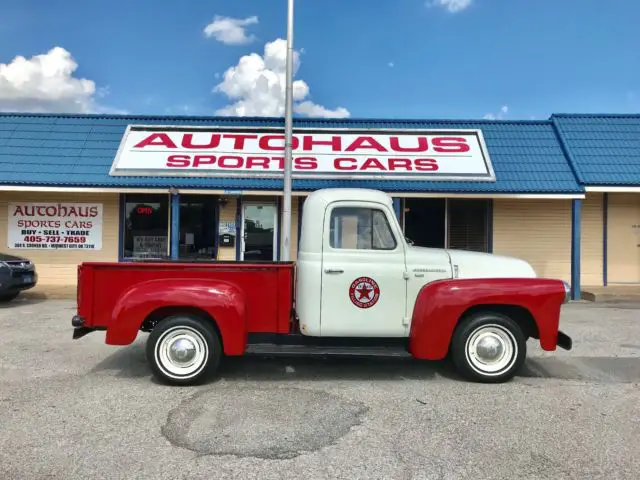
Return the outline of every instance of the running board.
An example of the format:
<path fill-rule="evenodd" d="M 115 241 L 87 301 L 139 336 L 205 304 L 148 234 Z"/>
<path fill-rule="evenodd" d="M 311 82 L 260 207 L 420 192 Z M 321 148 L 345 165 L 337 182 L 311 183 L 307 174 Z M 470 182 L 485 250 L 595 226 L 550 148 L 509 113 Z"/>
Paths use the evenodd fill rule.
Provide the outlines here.
<path fill-rule="evenodd" d="M 405 349 L 399 346 L 395 347 L 378 347 L 374 346 L 362 347 L 334 346 L 311 345 L 274 344 L 262 343 L 247 344 L 246 355 L 299 356 L 303 357 L 308 356 L 335 356 L 358 357 L 383 357 L 406 358 L 412 358 L 409 352 Z"/>

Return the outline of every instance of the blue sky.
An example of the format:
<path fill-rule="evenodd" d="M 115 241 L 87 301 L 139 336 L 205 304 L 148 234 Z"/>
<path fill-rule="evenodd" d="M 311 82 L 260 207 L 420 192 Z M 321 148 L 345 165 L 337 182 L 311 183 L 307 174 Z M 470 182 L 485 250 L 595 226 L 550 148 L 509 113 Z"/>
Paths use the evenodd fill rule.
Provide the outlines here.
<path fill-rule="evenodd" d="M 302 51 L 295 79 L 300 81 L 297 113 L 362 117 L 482 118 L 488 114 L 498 118 L 514 119 L 545 118 L 553 112 L 636 112 L 640 111 L 640 2 L 628 0 L 439 0 L 440 6 L 424 0 L 297 0 L 294 48 Z M 162 0 L 111 0 L 107 2 L 71 0 L 25 0 L 4 3 L 0 24 L 0 110 L 61 111 L 123 111 L 142 114 L 242 114 L 257 109 L 266 114 L 281 111 L 282 74 L 276 68 L 265 74 L 272 88 L 256 87 L 256 64 L 228 80 L 221 92 L 213 89 L 224 80 L 223 73 L 251 53 L 264 54 L 265 43 L 286 38 L 286 0 L 185 0 L 181 2 Z M 206 36 L 205 29 L 217 16 L 235 19 L 235 34 L 244 32 L 247 41 L 229 41 L 229 37 Z M 31 58 L 49 53 L 55 47 L 63 48 L 50 57 Z M 272 65 L 281 52 L 274 43 Z M 221 24 L 229 34 L 233 20 Z M 14 62 L 15 56 L 25 56 L 25 62 Z M 44 73 L 53 69 L 59 73 L 52 76 Z"/>

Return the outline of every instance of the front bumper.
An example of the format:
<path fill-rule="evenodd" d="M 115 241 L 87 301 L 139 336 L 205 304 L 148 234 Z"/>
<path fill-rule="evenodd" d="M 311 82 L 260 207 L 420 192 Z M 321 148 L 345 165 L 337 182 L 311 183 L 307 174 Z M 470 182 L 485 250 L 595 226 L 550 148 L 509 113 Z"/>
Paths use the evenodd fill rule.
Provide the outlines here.
<path fill-rule="evenodd" d="M 0 277 L 0 293 L 7 293 L 26 290 L 30 289 L 36 286 L 38 279 L 37 273 L 33 270 L 22 270 L 6 269 Z"/>

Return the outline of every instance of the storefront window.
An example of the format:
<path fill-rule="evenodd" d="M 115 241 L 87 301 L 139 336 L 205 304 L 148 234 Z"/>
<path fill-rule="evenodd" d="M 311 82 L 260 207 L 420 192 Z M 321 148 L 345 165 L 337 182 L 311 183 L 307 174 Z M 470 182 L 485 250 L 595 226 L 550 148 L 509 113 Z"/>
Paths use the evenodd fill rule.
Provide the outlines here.
<path fill-rule="evenodd" d="M 474 199 L 409 198 L 405 202 L 404 228 L 405 236 L 417 246 L 433 248 L 447 248 L 483 252 L 488 252 L 489 244 L 488 218 L 490 214 L 489 201 Z"/>
<path fill-rule="evenodd" d="M 405 202 L 404 231 L 405 235 L 415 246 L 433 248 L 444 248 L 446 240 L 446 200 L 441 198 L 406 198 Z"/>
<path fill-rule="evenodd" d="M 245 202 L 243 205 L 243 218 L 242 259 L 246 261 L 270 261 L 276 259 L 276 243 L 277 207 L 276 203 L 257 201 L 259 202 Z"/>
<path fill-rule="evenodd" d="M 448 212 L 449 216 L 448 227 L 448 232 L 449 248 L 456 249 L 483 252 L 488 252 L 488 217 L 489 213 L 488 202 L 483 200 L 450 199 L 448 205 Z"/>
<path fill-rule="evenodd" d="M 216 228 L 217 222 L 216 217 L 218 197 L 211 195 L 183 195 L 180 199 L 180 230 L 179 251 L 180 259 L 214 259 L 216 255 Z"/>
<path fill-rule="evenodd" d="M 125 211 L 123 253 L 123 258 L 140 259 L 164 259 L 169 257 L 169 195 L 125 195 Z"/>

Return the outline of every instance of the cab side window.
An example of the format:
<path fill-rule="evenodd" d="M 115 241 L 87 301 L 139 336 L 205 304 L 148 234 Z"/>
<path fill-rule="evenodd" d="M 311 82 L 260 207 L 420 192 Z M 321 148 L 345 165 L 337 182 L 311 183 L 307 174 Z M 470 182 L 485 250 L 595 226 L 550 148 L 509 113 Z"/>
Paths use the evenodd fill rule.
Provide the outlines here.
<path fill-rule="evenodd" d="M 330 244 L 331 248 L 346 249 L 383 250 L 395 250 L 397 244 L 384 211 L 377 209 L 361 207 L 339 207 L 332 210 L 330 221 Z"/>

